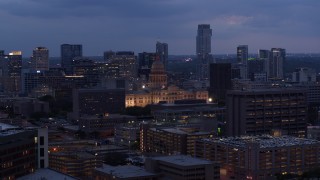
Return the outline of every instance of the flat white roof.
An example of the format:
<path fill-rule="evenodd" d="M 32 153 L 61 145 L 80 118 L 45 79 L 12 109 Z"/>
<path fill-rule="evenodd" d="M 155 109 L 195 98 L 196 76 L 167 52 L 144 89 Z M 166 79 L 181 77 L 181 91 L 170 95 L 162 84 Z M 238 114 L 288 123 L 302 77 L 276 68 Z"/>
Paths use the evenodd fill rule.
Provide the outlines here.
<path fill-rule="evenodd" d="M 206 160 L 192 157 L 191 156 L 181 155 L 171 155 L 173 156 L 169 156 L 153 157 L 152 159 L 161 161 L 177 165 L 184 166 L 189 166 L 202 165 L 213 164 L 213 162 L 211 161 Z"/>
<path fill-rule="evenodd" d="M 242 147 L 242 148 L 246 147 L 248 143 L 258 143 L 260 148 L 282 147 L 285 147 L 298 145 L 303 146 L 303 145 L 318 144 L 320 143 L 320 141 L 314 140 L 313 139 L 299 138 L 291 136 L 286 136 L 275 137 L 268 135 L 261 135 L 257 136 L 247 136 L 235 137 L 219 138 L 221 139 L 216 138 L 210 139 L 202 139 L 202 141 L 210 142 L 215 143 L 224 144 L 236 147 Z"/>
<path fill-rule="evenodd" d="M 72 177 L 68 175 L 60 173 L 60 172 L 55 171 L 51 169 L 46 168 L 44 169 L 37 169 L 34 173 L 28 174 L 28 175 L 17 178 L 17 180 L 36 180 L 47 179 L 51 179 L 72 180 L 77 180 L 77 178 Z"/>
<path fill-rule="evenodd" d="M 137 177 L 154 176 L 155 174 L 148 172 L 143 168 L 136 166 L 129 165 L 121 166 L 112 166 L 104 164 L 103 167 L 99 168 L 96 168 L 96 170 L 104 173 L 112 175 L 119 178 L 124 178 Z"/>

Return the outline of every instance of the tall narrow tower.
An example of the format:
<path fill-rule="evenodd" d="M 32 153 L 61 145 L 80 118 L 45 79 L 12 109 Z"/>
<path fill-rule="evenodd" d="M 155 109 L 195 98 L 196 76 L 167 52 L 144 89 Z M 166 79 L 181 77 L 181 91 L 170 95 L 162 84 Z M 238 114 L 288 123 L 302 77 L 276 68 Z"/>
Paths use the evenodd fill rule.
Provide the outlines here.
<path fill-rule="evenodd" d="M 198 27 L 196 39 L 196 44 L 197 62 L 197 79 L 202 80 L 207 80 L 209 76 L 209 64 L 212 63 L 213 59 L 211 54 L 211 43 L 212 29 L 211 29 L 209 24 L 199 24 Z"/>
<path fill-rule="evenodd" d="M 285 61 L 286 53 L 285 49 L 279 48 L 272 48 L 271 50 L 271 54 L 269 64 L 269 78 L 274 79 L 282 79 L 283 77 L 283 62 Z"/>
<path fill-rule="evenodd" d="M 167 68 L 168 64 L 168 44 L 166 43 L 157 42 L 156 45 L 156 52 L 159 56 L 161 62 L 164 64 L 165 70 L 167 70 L 168 66 Z"/>
<path fill-rule="evenodd" d="M 248 73 L 248 65 L 247 67 L 248 61 L 248 45 L 239 45 L 237 48 L 237 61 L 240 68 L 241 73 L 239 74 L 241 74 L 241 78 L 243 79 L 247 79 Z"/>

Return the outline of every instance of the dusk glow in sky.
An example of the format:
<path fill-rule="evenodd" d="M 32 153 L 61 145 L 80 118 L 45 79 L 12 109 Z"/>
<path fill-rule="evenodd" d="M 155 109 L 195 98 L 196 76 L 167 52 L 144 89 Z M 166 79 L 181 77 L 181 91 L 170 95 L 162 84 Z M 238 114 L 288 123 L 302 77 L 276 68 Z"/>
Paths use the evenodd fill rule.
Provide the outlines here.
<path fill-rule="evenodd" d="M 14 50 L 22 50 L 24 56 L 30 56 L 34 47 L 43 46 L 48 48 L 51 56 L 60 56 L 60 45 L 64 43 L 75 44 L 83 44 L 84 56 L 103 56 L 103 51 L 110 50 L 118 51 L 129 50 L 137 52 L 154 52 L 156 41 L 169 43 L 169 55 L 190 54 L 195 54 L 197 24 L 210 24 L 213 30 L 212 43 L 212 54 L 230 53 L 234 54 L 238 45 L 245 44 L 249 46 L 249 53 L 255 53 L 260 49 L 270 49 L 274 47 L 286 48 L 288 53 L 294 53 L 307 52 L 320 53 L 320 0 L 269 0 L 265 1 L 249 0 L 0 0 L 0 16 L 1 20 L 0 31 L 0 48 L 8 52 Z"/>

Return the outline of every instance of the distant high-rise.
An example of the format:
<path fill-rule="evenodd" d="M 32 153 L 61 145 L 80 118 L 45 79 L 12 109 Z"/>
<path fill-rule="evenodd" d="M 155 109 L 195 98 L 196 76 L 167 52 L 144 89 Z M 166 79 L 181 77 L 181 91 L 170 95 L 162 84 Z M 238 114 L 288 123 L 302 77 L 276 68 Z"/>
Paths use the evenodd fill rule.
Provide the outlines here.
<path fill-rule="evenodd" d="M 258 58 L 259 60 L 263 60 L 264 62 L 264 72 L 266 72 L 268 77 L 269 75 L 269 68 L 270 54 L 270 50 L 264 50 L 260 49 L 258 54 Z"/>
<path fill-rule="evenodd" d="M 76 45 L 66 44 L 62 44 L 61 47 L 61 66 L 65 69 L 65 73 L 68 74 L 73 74 L 73 66 L 72 68 L 73 61 L 75 57 L 82 57 L 82 45 Z"/>
<path fill-rule="evenodd" d="M 139 77 L 143 77 L 144 76 L 148 81 L 149 77 L 149 73 L 150 75 L 152 65 L 157 59 L 160 60 L 159 54 L 158 53 L 154 53 L 142 52 L 144 53 L 139 53 L 138 72 Z M 162 64 L 164 64 L 163 61 Z"/>
<path fill-rule="evenodd" d="M 283 77 L 283 64 L 285 60 L 286 56 L 286 52 L 285 49 L 279 48 L 272 48 L 271 50 L 269 62 L 269 75 L 268 75 L 270 79 L 282 79 Z"/>
<path fill-rule="evenodd" d="M 207 80 L 209 77 L 209 65 L 212 61 L 213 59 L 211 53 L 211 43 L 212 29 L 211 29 L 209 24 L 199 24 L 198 27 L 196 41 L 196 50 L 198 63 L 197 64 L 197 79 L 202 80 Z"/>
<path fill-rule="evenodd" d="M 43 47 L 37 47 L 33 50 L 33 54 L 31 58 L 31 66 L 30 68 L 34 70 L 49 70 L 49 50 L 47 48 Z"/>
<path fill-rule="evenodd" d="M 237 62 L 239 63 L 243 63 L 241 64 L 247 65 L 248 57 L 248 45 L 239 45 L 237 48 Z"/>
<path fill-rule="evenodd" d="M 166 43 L 157 42 L 156 47 L 156 52 L 159 56 L 160 60 L 164 65 L 164 66 L 167 71 L 168 61 L 168 44 Z"/>
<path fill-rule="evenodd" d="M 198 25 L 197 37 L 196 38 L 196 51 L 197 55 L 203 55 L 210 54 L 211 52 L 211 43 L 212 29 L 210 29 L 210 25 L 208 24 L 202 24 Z"/>
<path fill-rule="evenodd" d="M 243 74 L 244 76 L 240 78 L 245 79 L 247 79 L 248 69 L 247 71 L 248 53 L 248 45 L 239 45 L 237 48 L 237 61 L 238 63 L 243 65 L 243 70 L 244 70 Z"/>
<path fill-rule="evenodd" d="M 104 61 L 107 62 L 111 59 L 114 54 L 115 56 L 115 52 L 110 50 L 109 51 L 105 51 L 104 54 Z"/>
<path fill-rule="evenodd" d="M 8 56 L 4 54 L 0 55 L 0 79 L 3 90 L 8 92 L 12 92 L 16 93 L 20 91 L 21 74 L 22 62 L 22 52 L 20 51 L 11 51 Z"/>

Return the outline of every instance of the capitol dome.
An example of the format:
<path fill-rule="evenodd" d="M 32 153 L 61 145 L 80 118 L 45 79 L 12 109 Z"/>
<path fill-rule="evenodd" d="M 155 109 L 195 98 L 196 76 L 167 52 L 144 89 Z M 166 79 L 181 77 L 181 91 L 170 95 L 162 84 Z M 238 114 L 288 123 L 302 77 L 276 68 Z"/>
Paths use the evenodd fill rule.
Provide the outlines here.
<path fill-rule="evenodd" d="M 165 70 L 164 65 L 161 61 L 157 60 L 153 62 L 151 69 L 151 74 L 166 74 Z"/>

